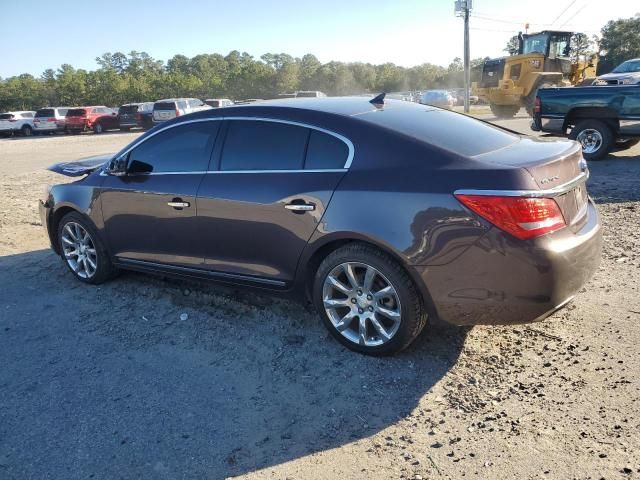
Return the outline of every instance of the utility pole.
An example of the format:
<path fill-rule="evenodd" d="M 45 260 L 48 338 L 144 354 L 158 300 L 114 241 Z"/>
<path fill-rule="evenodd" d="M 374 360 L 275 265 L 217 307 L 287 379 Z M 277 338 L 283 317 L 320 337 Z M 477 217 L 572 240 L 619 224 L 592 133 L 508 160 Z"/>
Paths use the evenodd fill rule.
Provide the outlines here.
<path fill-rule="evenodd" d="M 462 16 L 464 19 L 464 112 L 469 114 L 470 96 L 470 89 L 471 85 L 470 78 L 470 53 L 469 30 L 469 17 L 472 6 L 472 0 L 455 0 L 455 12 L 456 16 Z"/>

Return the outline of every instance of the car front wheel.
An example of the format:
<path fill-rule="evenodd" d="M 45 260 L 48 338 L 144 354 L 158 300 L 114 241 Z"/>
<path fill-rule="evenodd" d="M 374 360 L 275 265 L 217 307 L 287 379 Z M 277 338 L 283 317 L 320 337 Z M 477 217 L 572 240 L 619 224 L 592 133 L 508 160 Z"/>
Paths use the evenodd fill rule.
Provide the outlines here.
<path fill-rule="evenodd" d="M 91 223 L 77 212 L 70 212 L 63 217 L 58 226 L 57 236 L 59 249 L 62 258 L 67 266 L 78 279 L 84 282 L 94 284 L 100 284 L 112 277 L 116 272 L 98 235 Z"/>
<path fill-rule="evenodd" d="M 331 335 L 348 348 L 361 353 L 372 355 L 387 355 L 401 351 L 415 339 L 425 326 L 427 318 L 422 299 L 412 281 L 402 267 L 390 257 L 377 249 L 361 244 L 350 244 L 335 251 L 325 258 L 315 275 L 313 296 L 315 305 Z"/>

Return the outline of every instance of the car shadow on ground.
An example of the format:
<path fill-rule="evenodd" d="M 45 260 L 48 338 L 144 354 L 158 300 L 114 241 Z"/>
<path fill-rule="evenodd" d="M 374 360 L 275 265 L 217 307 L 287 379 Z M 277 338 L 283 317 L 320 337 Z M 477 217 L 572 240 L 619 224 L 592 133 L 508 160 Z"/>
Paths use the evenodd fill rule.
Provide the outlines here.
<path fill-rule="evenodd" d="M 0 369 L 0 470 L 6 478 L 86 478 L 94 475 L 105 478 L 220 478 L 254 471 L 367 438 L 404 418 L 416 408 L 419 400 L 456 364 L 468 330 L 437 325 L 427 331 L 406 351 L 394 357 L 372 358 L 350 352 L 331 339 L 313 312 L 296 303 L 202 283 L 188 283 L 129 273 L 97 288 L 75 280 L 53 253 L 43 250 L 0 258 L 0 364 L 10 367 Z"/>

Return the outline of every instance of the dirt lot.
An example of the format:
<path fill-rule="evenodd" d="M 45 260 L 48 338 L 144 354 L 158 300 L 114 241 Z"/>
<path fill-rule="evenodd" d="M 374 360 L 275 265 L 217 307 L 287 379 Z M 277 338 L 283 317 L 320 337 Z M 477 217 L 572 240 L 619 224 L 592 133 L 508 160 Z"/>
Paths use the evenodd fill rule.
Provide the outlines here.
<path fill-rule="evenodd" d="M 194 284 L 130 273 L 98 288 L 76 282 L 49 248 L 35 206 L 45 183 L 61 180 L 43 168 L 56 161 L 116 150 L 134 138 L 133 134 L 0 140 L 0 439 L 0 479 L 151 478 L 155 479 L 240 477 L 305 479 L 366 478 L 593 479 L 640 478 L 640 167 L 640 147 L 591 165 L 590 191 L 597 201 L 604 225 L 605 244 L 602 267 L 573 303 L 544 322 L 527 326 L 458 328 L 440 325 L 427 329 L 409 350 L 393 358 L 375 359 L 348 352 L 331 339 L 312 312 L 297 304 L 207 284 Z M 527 119 L 520 118 L 504 124 L 527 133 Z"/>

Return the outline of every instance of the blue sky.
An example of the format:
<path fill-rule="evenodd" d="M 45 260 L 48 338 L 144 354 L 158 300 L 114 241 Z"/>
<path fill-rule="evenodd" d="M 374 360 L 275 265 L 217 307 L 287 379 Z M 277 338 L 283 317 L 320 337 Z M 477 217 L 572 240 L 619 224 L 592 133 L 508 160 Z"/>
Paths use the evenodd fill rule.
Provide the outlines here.
<path fill-rule="evenodd" d="M 235 0 L 231 1 L 201 0 L 105 0 L 100 2 L 68 0 L 0 0 L 0 29 L 4 39 L 10 39 L 11 49 L 4 49 L 0 58 L 0 76 L 5 77 L 25 72 L 38 75 L 47 68 L 56 68 L 65 62 L 79 68 L 96 69 L 95 57 L 107 51 L 146 51 L 155 58 L 165 61 L 175 54 L 191 56 L 201 53 L 227 53 L 234 49 L 247 52 L 257 57 L 267 52 L 285 52 L 297 56 L 312 52 L 322 61 L 362 61 L 376 63 L 391 62 L 407 66 L 428 62 L 446 65 L 456 56 L 462 56 L 462 21 L 453 15 L 453 0 Z M 472 57 L 500 55 L 508 38 L 522 28 L 524 22 L 530 22 L 532 29 L 554 28 L 573 29 L 596 33 L 607 20 L 634 15 L 640 11 L 640 4 L 631 0 L 474 0 L 474 16 L 471 22 Z"/>

